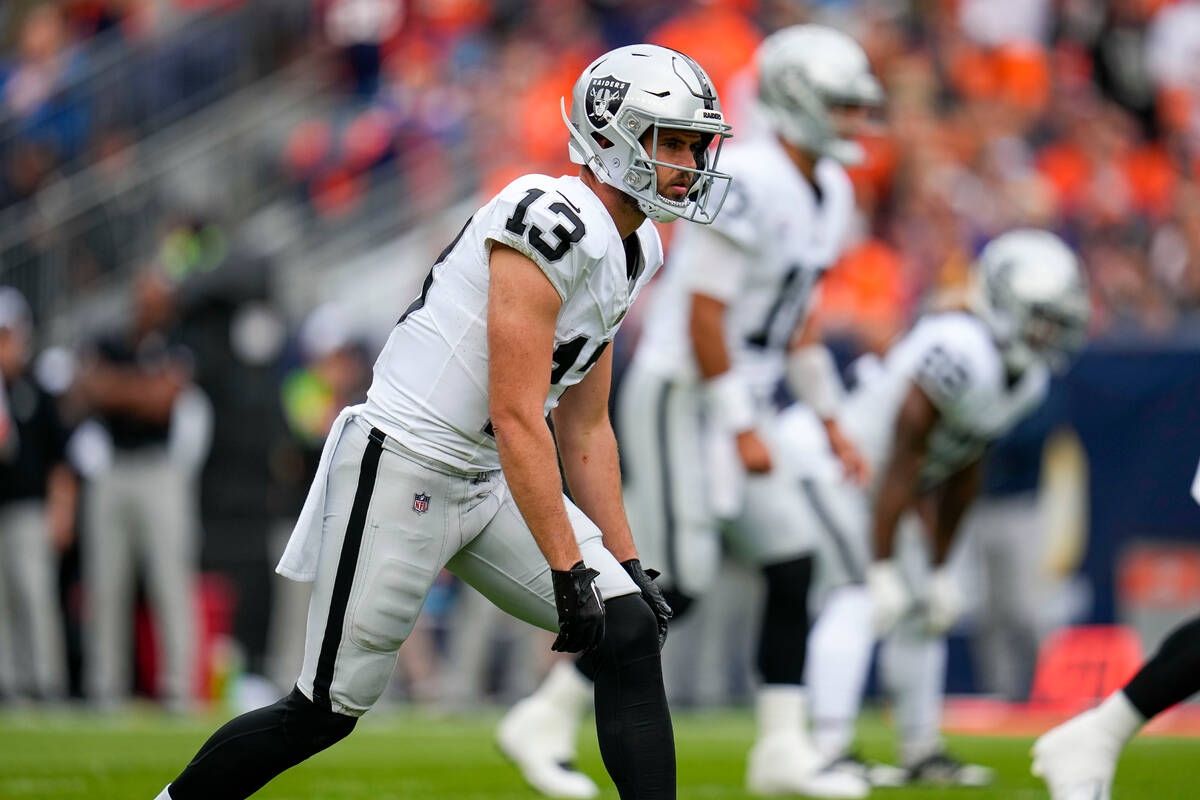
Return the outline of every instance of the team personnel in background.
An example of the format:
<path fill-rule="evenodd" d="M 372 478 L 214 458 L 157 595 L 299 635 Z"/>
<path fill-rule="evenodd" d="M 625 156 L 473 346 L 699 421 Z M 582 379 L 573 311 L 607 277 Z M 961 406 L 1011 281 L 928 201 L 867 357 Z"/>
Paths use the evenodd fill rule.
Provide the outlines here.
<path fill-rule="evenodd" d="M 960 612 L 959 593 L 944 565 L 957 528 L 977 489 L 981 457 L 987 446 L 1040 405 L 1046 393 L 1051 368 L 1062 368 L 1083 343 L 1091 306 L 1076 257 L 1053 233 L 1019 229 L 992 240 L 973 267 L 974 287 L 966 310 L 925 315 L 880 361 L 859 362 L 857 386 L 837 412 L 841 429 L 867 460 L 875 480 L 867 488 L 839 479 L 832 454 L 817 455 L 823 440 L 809 410 L 794 406 L 781 416 L 789 472 L 799 477 L 809 518 L 825 532 L 824 603 L 809 641 L 809 677 L 817 746 L 836 770 L 862 774 L 864 766 L 849 755 L 875 636 L 887 634 L 882 660 L 885 682 L 893 694 L 900 753 L 909 781 L 976 786 L 990 781 L 990 770 L 956 761 L 945 752 L 939 733 L 946 657 L 945 635 Z M 911 539 L 902 559 L 896 533 L 908 512 L 918 512 L 930 545 Z"/>
<path fill-rule="evenodd" d="M 604 762 L 624 800 L 669 800 L 675 797 L 674 743 L 658 657 L 670 609 L 640 564 L 622 504 L 616 445 L 607 413 L 612 360 L 609 344 L 633 301 L 662 263 L 661 241 L 650 219 L 711 222 L 724 199 L 729 178 L 715 171 L 721 142 L 730 134 L 708 75 L 686 55 L 649 44 L 609 51 L 586 68 L 573 89 L 568 127 L 570 156 L 582 167 L 579 177 L 528 175 L 513 182 L 472 216 L 437 260 L 418 297 L 402 315 L 377 361 L 366 404 L 345 409 L 332 428 L 304 509 L 278 570 L 293 579 L 313 582 L 304 663 L 294 691 L 276 704 L 237 717 L 214 734 L 158 800 L 230 800 L 247 797 L 279 773 L 345 737 L 383 692 L 433 582 L 445 566 L 513 615 L 558 633 L 554 649 L 583 653 L 595 680 L 597 728 Z M 563 496 L 559 459 L 574 501 Z M 545 420 L 552 412 L 558 447 Z"/>
<path fill-rule="evenodd" d="M 149 272 L 136 282 L 132 326 L 101 338 L 84 358 L 75 389 L 111 438 L 111 460 L 93 476 L 87 493 L 82 572 L 88 617 L 84 627 L 85 691 L 93 702 L 106 709 L 124 702 L 131 686 L 130 658 L 135 564 L 145 565 L 148 595 L 162 646 L 158 695 L 170 709 L 185 710 L 193 703 L 196 630 L 193 591 L 199 556 L 199 517 L 197 476 L 211 439 L 211 407 L 192 381 L 191 354 L 174 335 L 174 289 L 160 276 Z"/>
<path fill-rule="evenodd" d="M 1122 689 L 1114 693 L 1096 708 L 1082 713 L 1044 734 L 1034 743 L 1032 772 L 1046 781 L 1052 800 L 1109 800 L 1117 762 L 1125 746 L 1148 721 L 1172 706 L 1200 691 L 1200 616 L 1176 628 L 1168 635 L 1157 652 Z M 1200 472 L 1199 468 L 1192 489 L 1192 495 L 1200 504 Z"/>
<path fill-rule="evenodd" d="M 767 588 L 757 661 L 762 683 L 757 702 L 758 737 L 749 757 L 747 785 L 754 794 L 806 794 L 825 797 L 862 797 L 870 788 L 859 776 L 823 773 L 807 732 L 803 683 L 808 616 L 807 599 L 813 568 L 813 531 L 803 528 L 791 482 L 773 467 L 775 455 L 765 422 L 776 413 L 772 393 L 786 374 L 794 391 L 829 418 L 831 440 L 857 475 L 861 464 L 838 434 L 832 416 L 839 381 L 827 350 L 819 346 L 790 349 L 809 307 L 814 285 L 842 253 L 854 212 L 854 191 L 842 163 L 859 159 L 859 146 L 843 137 L 864 108 L 881 103 L 883 94 L 861 47 L 847 35 L 820 25 L 788 27 L 766 38 L 758 51 L 758 109 L 765 123 L 763 135 L 729 148 L 725 163 L 735 178 L 729 201 L 713 226 L 679 230 L 618 403 L 631 521 L 640 549 L 662 568 L 666 596 L 677 615 L 710 588 L 719 566 L 722 534 L 736 553 L 761 569 Z M 598 790 L 587 777 L 564 765 L 573 757 L 575 730 L 592 691 L 587 679 L 569 663 L 557 664 L 540 690 L 514 707 L 498 727 L 498 743 L 534 787 L 555 797 L 593 797 Z"/>
<path fill-rule="evenodd" d="M 54 398 L 41 387 L 30 368 L 34 331 L 29 306 L 16 288 L 0 287 L 0 699 L 61 700 L 66 690 L 66 669 L 57 584 L 57 554 L 69 545 L 74 533 L 77 486 L 74 475 L 66 463 L 67 432 L 59 419 Z"/>

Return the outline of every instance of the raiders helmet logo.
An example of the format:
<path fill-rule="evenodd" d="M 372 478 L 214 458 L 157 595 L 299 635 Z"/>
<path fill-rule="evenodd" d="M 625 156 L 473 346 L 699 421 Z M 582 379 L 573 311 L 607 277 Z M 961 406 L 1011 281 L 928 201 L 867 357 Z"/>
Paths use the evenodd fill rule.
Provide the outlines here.
<path fill-rule="evenodd" d="M 593 79 L 589 86 L 586 105 L 588 119 L 595 128 L 604 128 L 616 114 L 622 103 L 630 86 L 629 82 L 619 80 L 610 75 Z"/>

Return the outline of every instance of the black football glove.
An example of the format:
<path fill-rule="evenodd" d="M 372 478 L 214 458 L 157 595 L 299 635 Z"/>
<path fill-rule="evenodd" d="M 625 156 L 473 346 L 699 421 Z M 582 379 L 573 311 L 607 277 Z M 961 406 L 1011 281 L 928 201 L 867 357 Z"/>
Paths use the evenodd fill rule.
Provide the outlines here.
<path fill-rule="evenodd" d="M 643 570 L 640 560 L 635 558 L 620 563 L 640 589 L 642 597 L 654 613 L 657 622 L 660 651 L 664 644 L 668 634 L 668 621 L 673 617 L 673 610 L 665 599 L 661 589 L 653 582 L 660 574 L 654 570 Z"/>
<path fill-rule="evenodd" d="M 594 579 L 601 573 L 585 566 L 580 560 L 568 571 L 551 570 L 553 586 L 559 622 L 559 634 L 552 646 L 552 650 L 562 652 L 586 652 L 597 646 L 604 636 L 605 612 L 600 595 L 594 584 Z"/>

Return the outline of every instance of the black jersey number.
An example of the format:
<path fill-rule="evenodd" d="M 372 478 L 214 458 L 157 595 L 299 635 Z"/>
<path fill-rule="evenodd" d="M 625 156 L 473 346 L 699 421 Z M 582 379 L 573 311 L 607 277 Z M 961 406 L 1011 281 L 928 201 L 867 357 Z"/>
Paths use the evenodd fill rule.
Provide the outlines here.
<path fill-rule="evenodd" d="M 790 316 L 798 315 L 803 309 L 803 305 L 819 274 L 813 270 L 805 270 L 799 264 L 790 268 L 786 274 L 773 303 L 761 328 L 747 336 L 746 340 L 749 345 L 765 348 L 774 344 L 772 337 L 781 314 L 786 310 Z M 793 331 L 789 329 L 784 332 L 785 337 L 790 337 Z M 787 342 L 786 338 L 780 345 L 785 346 Z"/>
<path fill-rule="evenodd" d="M 554 385 L 559 383 L 573 366 L 588 342 L 587 336 L 579 336 L 560 345 L 554 350 L 552 358 L 552 370 L 549 382 Z M 604 340 L 579 369 L 585 374 L 591 369 L 603 353 L 609 342 Z"/>
<path fill-rule="evenodd" d="M 534 249 L 549 261 L 554 262 L 565 256 L 572 246 L 583 238 L 586 232 L 585 225 L 573 208 L 566 203 L 557 200 L 548 206 L 549 210 L 563 217 L 570 228 L 562 223 L 556 224 L 550 231 L 557 243 L 552 246 L 545 238 L 545 233 L 539 226 L 524 222 L 529 206 L 546 193 L 543 189 L 531 188 L 517 205 L 512 215 L 506 222 L 505 229 L 519 236 L 524 235 Z"/>
<path fill-rule="evenodd" d="M 559 383 L 573 366 L 581 353 L 587 345 L 589 340 L 586 336 L 579 336 L 560 345 L 552 353 L 552 369 L 550 379 L 551 386 Z M 580 368 L 585 375 L 600 358 L 608 345 L 610 341 L 602 341 Z M 495 438 L 493 423 L 489 418 L 481 428 L 481 432 L 490 437 Z"/>

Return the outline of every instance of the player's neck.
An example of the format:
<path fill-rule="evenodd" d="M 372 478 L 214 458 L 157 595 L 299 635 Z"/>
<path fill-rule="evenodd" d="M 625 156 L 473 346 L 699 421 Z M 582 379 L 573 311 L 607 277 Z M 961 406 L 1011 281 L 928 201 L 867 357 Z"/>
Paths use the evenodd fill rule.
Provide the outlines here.
<path fill-rule="evenodd" d="M 637 207 L 636 202 L 631 202 L 628 195 L 601 181 L 590 170 L 583 168 L 579 178 L 594 192 L 604 205 L 612 218 L 621 238 L 625 239 L 640 227 L 647 217 Z"/>
<path fill-rule="evenodd" d="M 781 137 L 777 137 L 781 146 L 792 162 L 805 178 L 811 183 L 815 183 L 815 168 L 817 161 L 816 156 L 805 150 L 787 141 Z"/>

